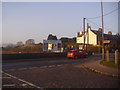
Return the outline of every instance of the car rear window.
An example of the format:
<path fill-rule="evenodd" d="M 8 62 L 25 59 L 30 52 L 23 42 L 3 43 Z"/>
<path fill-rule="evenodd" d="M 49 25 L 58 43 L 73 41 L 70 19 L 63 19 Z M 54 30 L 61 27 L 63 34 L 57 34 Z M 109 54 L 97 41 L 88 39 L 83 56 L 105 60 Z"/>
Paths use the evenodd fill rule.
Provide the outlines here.
<path fill-rule="evenodd" d="M 73 53 L 73 51 L 69 51 L 68 53 Z"/>

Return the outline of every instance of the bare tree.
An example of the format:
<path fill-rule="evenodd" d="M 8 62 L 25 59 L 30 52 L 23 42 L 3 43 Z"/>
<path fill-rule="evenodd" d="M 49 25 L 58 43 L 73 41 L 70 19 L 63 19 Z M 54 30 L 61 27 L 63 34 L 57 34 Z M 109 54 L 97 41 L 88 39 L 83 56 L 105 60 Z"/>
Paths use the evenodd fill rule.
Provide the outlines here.
<path fill-rule="evenodd" d="M 20 42 L 17 42 L 16 46 L 20 46 L 24 45 L 22 41 L 18 41 Z"/>
<path fill-rule="evenodd" d="M 35 40 L 33 39 L 29 39 L 24 43 L 29 44 L 35 44 Z"/>
<path fill-rule="evenodd" d="M 5 47 L 10 48 L 14 48 L 16 46 L 14 44 L 10 43 Z"/>

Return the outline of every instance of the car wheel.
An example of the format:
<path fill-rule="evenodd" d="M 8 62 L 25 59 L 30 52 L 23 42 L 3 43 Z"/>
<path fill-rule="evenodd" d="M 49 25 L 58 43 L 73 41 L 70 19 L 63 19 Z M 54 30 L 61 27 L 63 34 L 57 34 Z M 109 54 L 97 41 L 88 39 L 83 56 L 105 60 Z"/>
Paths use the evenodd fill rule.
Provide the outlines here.
<path fill-rule="evenodd" d="M 86 58 L 88 56 L 84 55 L 83 57 Z"/>
<path fill-rule="evenodd" d="M 74 59 L 78 59 L 78 56 L 75 56 Z"/>

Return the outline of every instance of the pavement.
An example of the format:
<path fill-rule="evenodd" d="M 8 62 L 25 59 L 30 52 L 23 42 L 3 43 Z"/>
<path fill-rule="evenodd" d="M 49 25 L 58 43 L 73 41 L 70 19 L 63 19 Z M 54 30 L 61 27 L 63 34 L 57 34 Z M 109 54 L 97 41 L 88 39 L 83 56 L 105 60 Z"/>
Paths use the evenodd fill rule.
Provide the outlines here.
<path fill-rule="evenodd" d="M 87 62 L 81 65 L 83 66 L 83 67 L 91 71 L 104 75 L 117 78 L 120 78 L 120 69 L 116 68 L 114 68 L 102 65 L 100 63 L 101 60 L 97 60 L 95 61 Z"/>

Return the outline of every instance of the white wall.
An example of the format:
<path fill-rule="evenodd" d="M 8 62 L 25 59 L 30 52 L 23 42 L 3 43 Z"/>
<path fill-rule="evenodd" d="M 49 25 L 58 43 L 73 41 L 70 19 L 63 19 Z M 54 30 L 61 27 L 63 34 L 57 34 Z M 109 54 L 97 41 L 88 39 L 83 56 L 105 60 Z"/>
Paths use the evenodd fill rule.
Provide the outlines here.
<path fill-rule="evenodd" d="M 85 35 L 85 44 L 90 44 L 97 45 L 97 35 L 93 33 L 89 28 L 88 30 L 88 34 Z M 84 43 L 84 35 L 81 37 L 77 37 L 77 43 Z M 80 33 L 82 32 L 81 30 Z M 87 42 L 87 40 L 88 40 L 88 41 Z"/>
<path fill-rule="evenodd" d="M 60 51 L 61 49 L 62 48 L 58 49 L 58 43 L 60 43 L 62 47 L 62 45 L 61 40 L 43 40 L 43 45 L 44 43 L 53 44 L 53 49 L 51 50 L 50 51 Z M 44 49 L 46 48 L 43 48 L 43 51 L 49 51 L 48 49 L 49 48 Z M 44 45 L 43 47 L 45 47 Z"/>
<path fill-rule="evenodd" d="M 97 45 L 97 35 L 95 34 L 90 30 L 89 31 L 89 44 Z"/>

